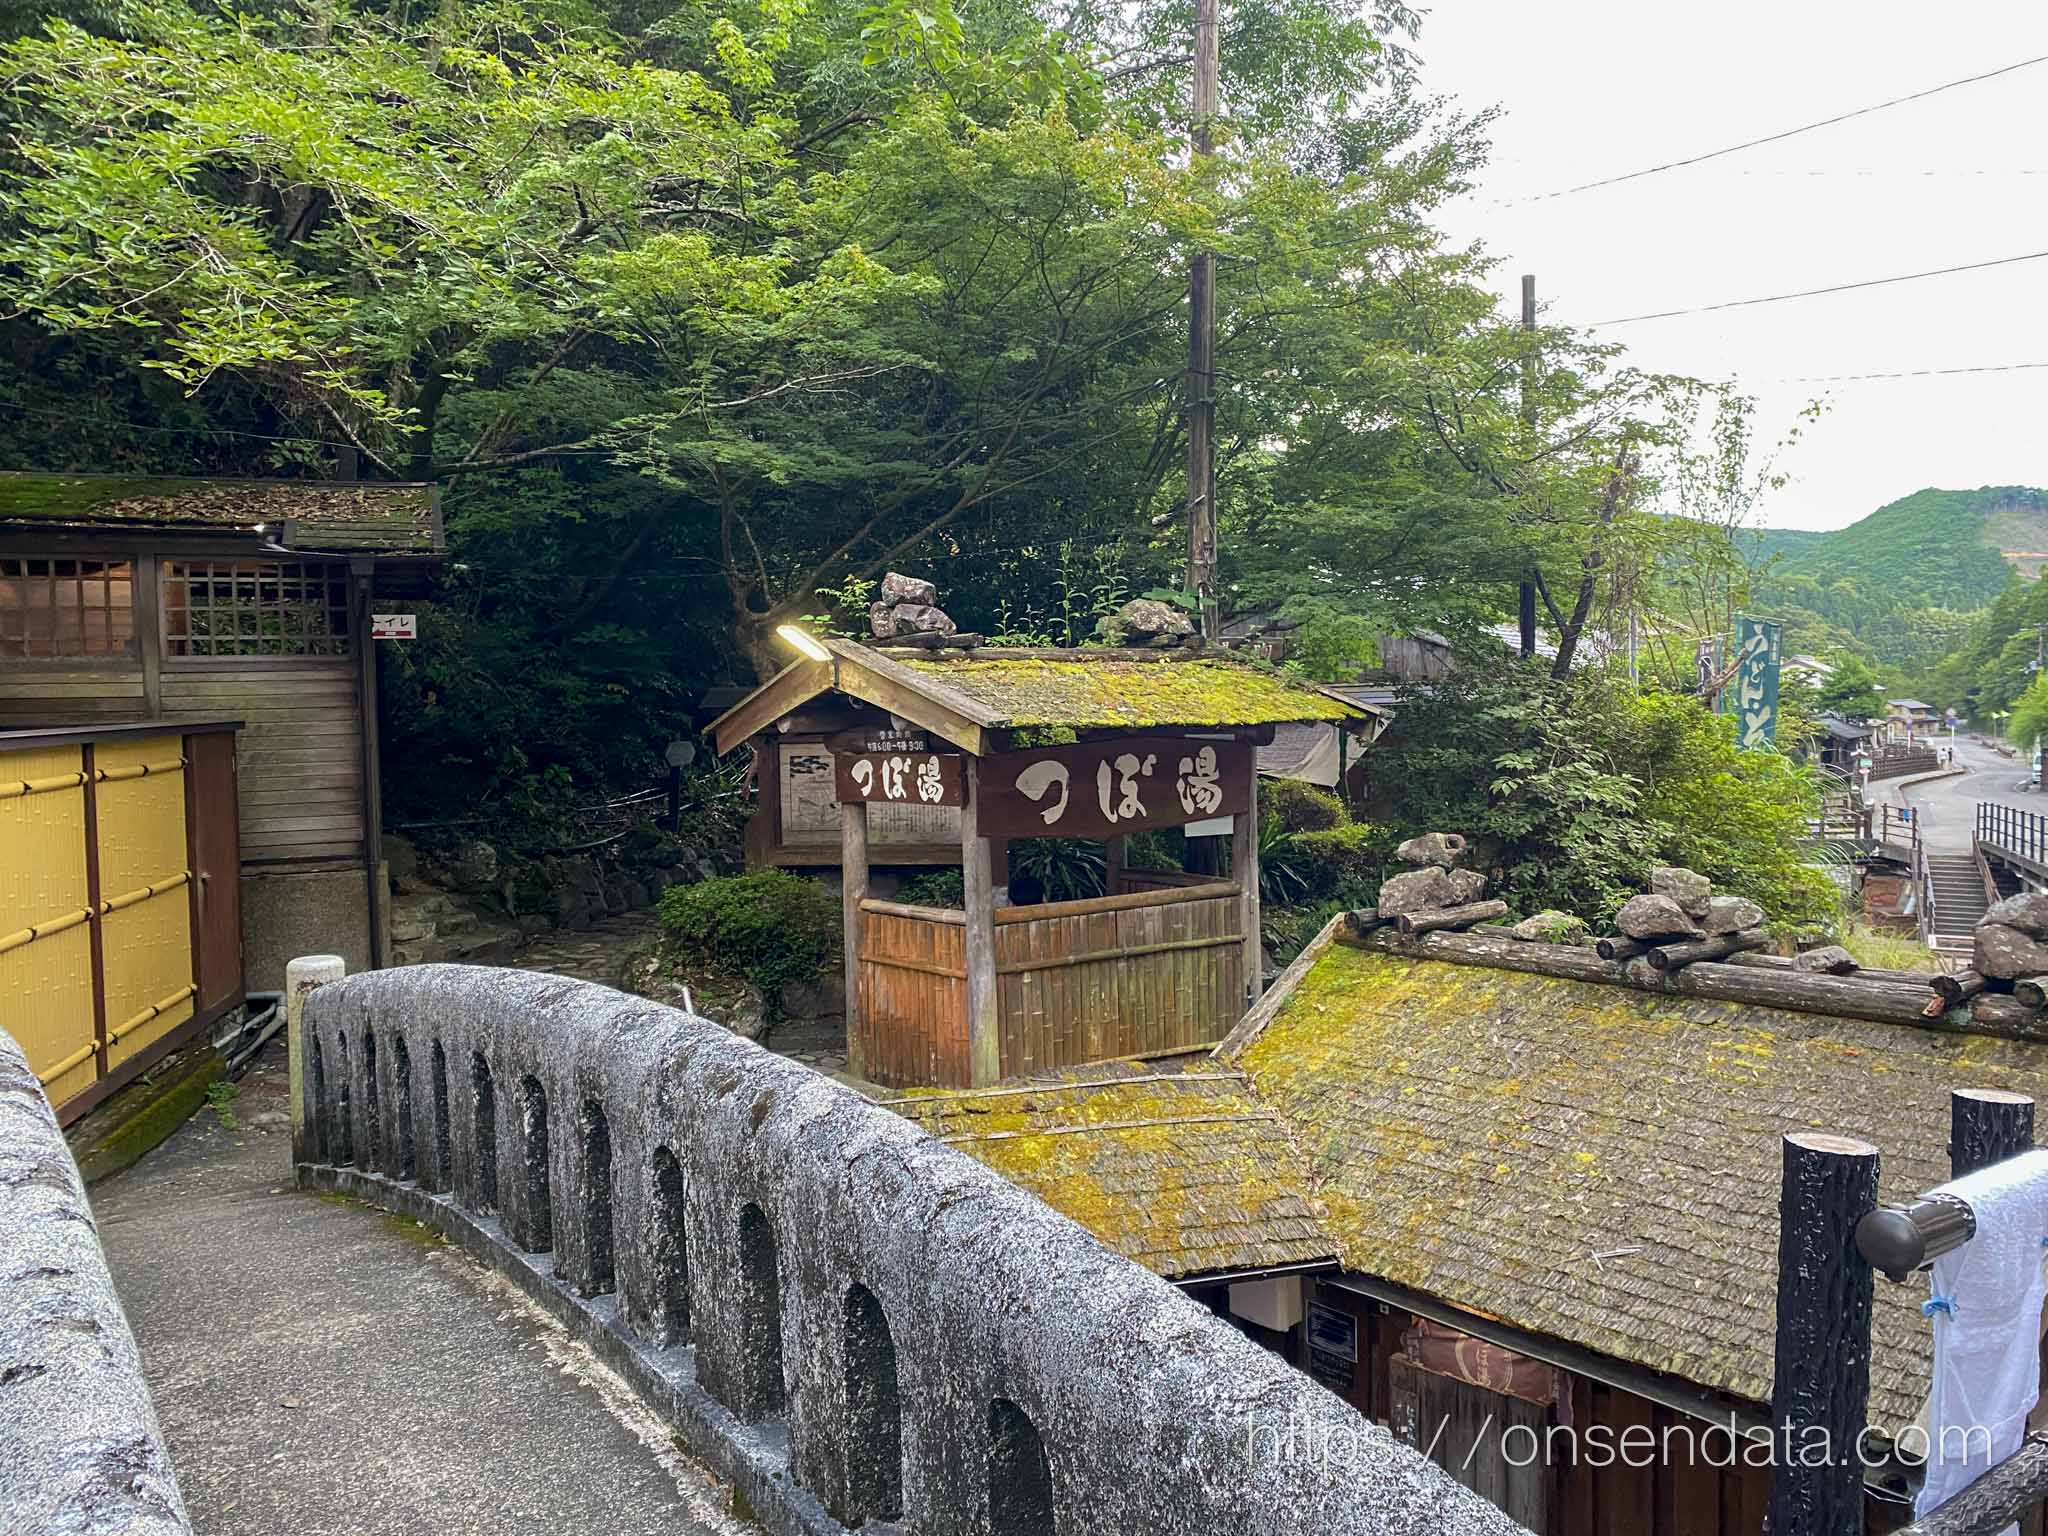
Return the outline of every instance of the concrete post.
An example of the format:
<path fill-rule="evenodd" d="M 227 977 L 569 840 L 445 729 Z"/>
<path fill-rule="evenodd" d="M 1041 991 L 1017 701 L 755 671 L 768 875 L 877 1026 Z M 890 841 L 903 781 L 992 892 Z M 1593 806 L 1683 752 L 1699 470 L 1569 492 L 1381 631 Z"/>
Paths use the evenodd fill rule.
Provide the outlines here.
<path fill-rule="evenodd" d="M 303 1037 L 303 1017 L 306 998 L 316 987 L 345 977 L 345 961 L 338 955 L 315 955 L 296 958 L 288 963 L 283 1003 L 286 1013 L 289 1072 L 289 1096 L 294 1163 L 317 1163 L 325 1160 L 310 1133 L 313 1120 L 309 1103 L 309 1056 Z"/>

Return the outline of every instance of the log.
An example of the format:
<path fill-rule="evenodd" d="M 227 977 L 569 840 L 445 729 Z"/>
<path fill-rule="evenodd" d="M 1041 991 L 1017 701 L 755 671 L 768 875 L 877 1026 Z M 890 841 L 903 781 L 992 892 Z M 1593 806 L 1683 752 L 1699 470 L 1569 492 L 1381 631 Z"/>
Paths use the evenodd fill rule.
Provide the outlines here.
<path fill-rule="evenodd" d="M 2031 1008 L 2040 1008 L 2048 1005 L 2048 976 L 2034 976 L 2015 979 L 2013 986 L 2013 996 L 2022 1004 Z"/>
<path fill-rule="evenodd" d="M 1926 971 L 1911 971 L 1860 967 L 1853 973 L 1857 979 L 1889 982 L 1924 987 L 1930 982 L 1933 973 Z M 1795 971 L 1799 969 L 1792 958 L 1763 952 L 1750 952 L 1731 957 L 1727 963 L 1762 970 Z"/>
<path fill-rule="evenodd" d="M 1968 1011 L 1970 1019 L 1982 1032 L 1998 1034 L 2008 1038 L 2036 1040 L 2048 1039 L 2048 1019 L 2044 1019 L 2042 1010 L 2026 1006 L 2015 997 L 1985 992 L 1971 1000 Z"/>
<path fill-rule="evenodd" d="M 1696 962 L 1722 959 L 1733 954 L 1764 947 L 1770 940 L 1762 929 L 1755 929 L 1707 940 L 1652 947 L 1644 957 L 1653 969 L 1663 972 L 1674 971 Z"/>
<path fill-rule="evenodd" d="M 1949 1007 L 1953 1007 L 1975 996 L 1985 988 L 1987 978 L 1973 970 L 1966 970 L 1952 974 L 1938 974 L 1930 977 L 1928 984 L 1935 995 Z"/>
<path fill-rule="evenodd" d="M 1952 1178 L 1959 1178 L 2034 1148 L 2035 1101 L 2026 1095 L 1998 1089 L 1952 1089 L 1950 1149 Z"/>
<path fill-rule="evenodd" d="M 1593 947 L 1601 959 L 1616 962 L 1623 962 L 1645 954 L 1653 947 L 1645 942 L 1629 938 L 1623 935 L 1601 937 Z"/>
<path fill-rule="evenodd" d="M 1857 1224 L 1877 1203 L 1880 1161 L 1876 1147 L 1851 1138 L 1804 1131 L 1784 1136 L 1771 1419 L 1774 1445 L 1798 1448 L 1801 1453 L 1779 1456 L 1772 1470 L 1766 1527 L 1775 1536 L 1835 1536 L 1863 1529 L 1864 1470 L 1855 1454 L 1867 1417 L 1875 1275 L 1854 1244 Z"/>
<path fill-rule="evenodd" d="M 2048 1435 L 2030 1434 L 2013 1455 L 1993 1467 L 1920 1521 L 1901 1529 L 1896 1536 L 1996 1536 L 2048 1495 Z"/>
<path fill-rule="evenodd" d="M 1390 924 L 1392 920 L 1382 918 L 1376 908 L 1350 910 L 1343 914 L 1344 930 L 1353 937 L 1362 937 Z"/>
<path fill-rule="evenodd" d="M 1397 920 L 1402 936 L 1411 938 L 1436 931 L 1462 929 L 1484 920 L 1502 917 L 1508 912 L 1507 904 L 1500 900 L 1490 900 L 1430 911 L 1404 913 Z"/>

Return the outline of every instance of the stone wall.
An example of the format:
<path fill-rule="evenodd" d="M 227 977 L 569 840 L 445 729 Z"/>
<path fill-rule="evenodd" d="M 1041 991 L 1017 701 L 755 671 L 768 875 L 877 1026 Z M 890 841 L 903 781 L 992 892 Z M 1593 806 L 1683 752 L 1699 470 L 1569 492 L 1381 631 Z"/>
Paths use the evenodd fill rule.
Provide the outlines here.
<path fill-rule="evenodd" d="M 81 1180 L 41 1089 L 14 1040 L 0 1031 L 0 1530 L 64 1535 L 189 1536 L 189 1524 L 128 1325 L 112 1284 Z"/>
<path fill-rule="evenodd" d="M 591 985 L 522 972 L 431 965 L 364 975 L 323 987 L 309 999 L 299 1050 L 305 1098 L 298 1156 L 302 1183 L 364 1192 L 436 1225 L 503 1269 L 620 1367 L 774 1532 L 837 1533 L 875 1518 L 926 1536 L 1190 1536 L 1513 1532 L 1520 1528 L 1345 1404 L 1007 1181 L 840 1084 L 744 1042 L 708 1021 Z"/>

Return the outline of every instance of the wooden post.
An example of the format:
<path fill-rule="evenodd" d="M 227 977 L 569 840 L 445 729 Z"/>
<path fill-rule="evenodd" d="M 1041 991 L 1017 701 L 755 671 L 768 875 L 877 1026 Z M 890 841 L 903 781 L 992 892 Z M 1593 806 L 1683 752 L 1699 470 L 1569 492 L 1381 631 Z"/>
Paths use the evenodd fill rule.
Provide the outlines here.
<path fill-rule="evenodd" d="M 868 836 L 867 803 L 856 801 L 841 804 L 843 932 L 846 1036 L 849 1075 L 865 1080 L 867 1074 L 859 996 L 859 973 L 863 926 L 862 903 L 869 891 Z"/>
<path fill-rule="evenodd" d="M 1013 904 L 1010 896 L 1009 839 L 992 838 L 986 840 L 989 851 L 994 907 L 999 909 Z"/>
<path fill-rule="evenodd" d="M 1766 1528 L 1773 1536 L 1855 1536 L 1863 1530 L 1864 1475 L 1857 1448 L 1865 1424 L 1870 1376 L 1873 1270 L 1856 1249 L 1856 1224 L 1876 1205 L 1880 1160 L 1877 1148 L 1861 1141 L 1819 1132 L 1784 1136 L 1772 1421 L 1773 1472 Z"/>
<path fill-rule="evenodd" d="M 968 1060 L 970 1087 L 989 1086 L 1001 1077 L 1001 1057 L 994 956 L 994 900 L 990 843 L 978 833 L 978 759 L 970 755 L 965 761 L 966 781 L 961 823 L 965 920 L 964 945 L 966 975 Z"/>
<path fill-rule="evenodd" d="M 1258 778 L 1255 770 L 1252 776 L 1247 811 L 1235 818 L 1232 833 L 1231 877 L 1240 885 L 1244 939 L 1244 980 L 1248 999 L 1255 1000 L 1263 993 L 1262 954 L 1260 925 L 1258 809 Z"/>
<path fill-rule="evenodd" d="M 1127 843 L 1125 836 L 1109 837 L 1105 842 L 1105 869 L 1104 894 L 1111 896 L 1121 894 L 1123 876 L 1126 867 Z"/>
<path fill-rule="evenodd" d="M 1951 1093 L 1951 1133 L 1949 1146 L 1952 1176 L 1958 1178 L 2033 1148 L 2034 1142 L 2034 1101 L 2025 1095 L 1996 1089 L 1961 1089 Z"/>

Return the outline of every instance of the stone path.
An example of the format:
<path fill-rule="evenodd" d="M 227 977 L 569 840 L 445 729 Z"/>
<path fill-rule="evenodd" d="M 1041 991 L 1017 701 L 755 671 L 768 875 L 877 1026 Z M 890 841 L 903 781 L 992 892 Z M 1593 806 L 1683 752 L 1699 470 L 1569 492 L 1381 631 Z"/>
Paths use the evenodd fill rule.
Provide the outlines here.
<path fill-rule="evenodd" d="M 422 1227 L 341 1197 L 304 1194 L 293 1187 L 282 1040 L 269 1047 L 229 1107 L 234 1126 L 206 1109 L 134 1169 L 94 1188 L 91 1200 L 193 1519 L 200 1536 L 395 1536 L 508 1536 L 543 1531 L 635 1536 L 745 1536 L 756 1529 L 730 1516 L 728 1491 L 675 1447 L 669 1432 L 616 1377 L 513 1288 Z"/>
<path fill-rule="evenodd" d="M 658 924 L 654 912 L 649 910 L 612 916 L 581 932 L 563 930 L 544 935 L 520 951 L 511 963 L 518 967 L 619 987 L 628 961 L 654 936 Z M 843 1017 L 783 1022 L 772 1026 L 764 1046 L 826 1074 L 843 1075 L 848 1067 Z"/>

